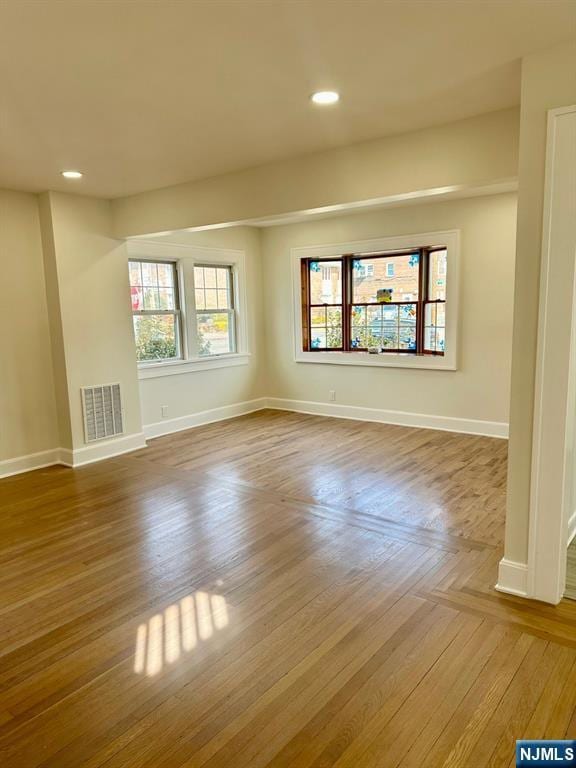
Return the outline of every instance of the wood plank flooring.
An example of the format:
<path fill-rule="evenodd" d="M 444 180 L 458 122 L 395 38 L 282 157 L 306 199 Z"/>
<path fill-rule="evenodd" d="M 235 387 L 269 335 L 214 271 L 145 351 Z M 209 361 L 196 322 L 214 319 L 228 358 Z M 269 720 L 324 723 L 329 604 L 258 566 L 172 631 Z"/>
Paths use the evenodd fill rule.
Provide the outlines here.
<path fill-rule="evenodd" d="M 263 410 L 256 414 L 157 439 L 145 450 L 77 470 L 55 467 L 0 481 L 0 765 L 7 768 L 227 768 L 290 767 L 385 768 L 514 766 L 514 739 L 576 737 L 576 603 L 552 607 L 501 595 L 493 591 L 503 532 L 506 441 Z"/>

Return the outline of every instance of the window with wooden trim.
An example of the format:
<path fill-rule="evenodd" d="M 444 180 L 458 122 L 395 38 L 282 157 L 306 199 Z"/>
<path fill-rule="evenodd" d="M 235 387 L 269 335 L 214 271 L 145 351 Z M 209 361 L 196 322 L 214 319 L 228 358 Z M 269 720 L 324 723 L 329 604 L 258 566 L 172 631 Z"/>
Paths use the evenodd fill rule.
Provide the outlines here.
<path fill-rule="evenodd" d="M 348 254 L 337 257 L 317 259 L 303 259 L 301 265 L 303 351 L 340 351 L 353 352 L 364 351 L 418 355 L 444 355 L 446 331 L 446 296 L 447 250 L 444 246 L 391 253 Z"/>
<path fill-rule="evenodd" d="M 178 284 L 178 274 L 175 262 L 165 261 L 129 260 L 129 268 L 131 301 L 136 344 L 137 360 L 145 363 L 180 359 L 182 355 L 182 336 L 180 302 Z"/>

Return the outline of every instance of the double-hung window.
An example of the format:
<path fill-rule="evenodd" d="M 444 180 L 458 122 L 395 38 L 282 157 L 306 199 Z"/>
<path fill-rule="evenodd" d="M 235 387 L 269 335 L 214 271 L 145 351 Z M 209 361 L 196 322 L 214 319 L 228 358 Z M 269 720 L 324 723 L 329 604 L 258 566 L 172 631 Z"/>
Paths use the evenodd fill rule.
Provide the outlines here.
<path fill-rule="evenodd" d="M 230 266 L 207 264 L 194 266 L 194 285 L 196 328 L 198 349 L 198 354 L 202 356 L 232 353 L 236 351 L 234 294 L 233 283 L 233 272 Z"/>
<path fill-rule="evenodd" d="M 238 354 L 238 338 L 235 275 L 234 266 L 220 263 L 197 263 L 191 259 L 169 260 L 129 259 L 130 288 L 137 359 L 141 365 L 199 361 Z"/>
<path fill-rule="evenodd" d="M 144 363 L 158 361 L 176 360 L 182 358 L 182 333 L 178 274 L 175 262 L 166 261 L 156 262 L 144 260 L 131 260 L 129 264 L 130 288 L 137 357 L 138 362 Z"/>
<path fill-rule="evenodd" d="M 306 258 L 301 260 L 302 314 L 302 347 L 304 352 L 320 352 L 324 351 L 393 353 L 411 355 L 444 355 L 446 339 L 446 301 L 447 247 L 429 247 L 396 252 L 351 254 L 327 258 Z"/>

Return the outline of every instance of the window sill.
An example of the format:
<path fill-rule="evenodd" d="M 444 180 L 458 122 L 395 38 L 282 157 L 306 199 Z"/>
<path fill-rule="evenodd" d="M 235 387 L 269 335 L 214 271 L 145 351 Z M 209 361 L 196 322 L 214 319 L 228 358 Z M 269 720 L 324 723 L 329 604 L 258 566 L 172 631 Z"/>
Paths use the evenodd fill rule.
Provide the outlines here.
<path fill-rule="evenodd" d="M 329 364 L 374 367 L 387 367 L 453 371 L 457 370 L 456 361 L 448 356 L 432 356 L 395 353 L 382 353 L 375 355 L 364 352 L 298 352 L 295 357 L 295 362 L 300 363 Z"/>
<path fill-rule="evenodd" d="M 163 377 L 173 375 L 179 375 L 198 372 L 220 368 L 224 368 L 248 365 L 250 356 L 250 353 L 233 353 L 235 354 L 220 355 L 159 363 L 142 364 L 138 366 L 138 377 L 140 380 Z"/>

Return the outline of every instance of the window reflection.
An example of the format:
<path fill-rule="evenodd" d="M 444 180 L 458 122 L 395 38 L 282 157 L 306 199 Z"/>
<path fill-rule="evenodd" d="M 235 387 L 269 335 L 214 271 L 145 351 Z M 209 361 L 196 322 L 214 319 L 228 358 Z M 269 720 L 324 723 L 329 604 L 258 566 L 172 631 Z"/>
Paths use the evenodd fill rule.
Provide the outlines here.
<path fill-rule="evenodd" d="M 139 625 L 136 634 L 134 660 L 134 672 L 152 677 L 161 672 L 164 667 L 178 661 L 184 653 L 188 653 L 194 650 L 200 641 L 208 641 L 216 631 L 224 629 L 229 623 L 228 611 L 225 598 L 220 595 L 199 591 L 168 606 L 165 610 L 154 615 L 146 622 Z"/>

